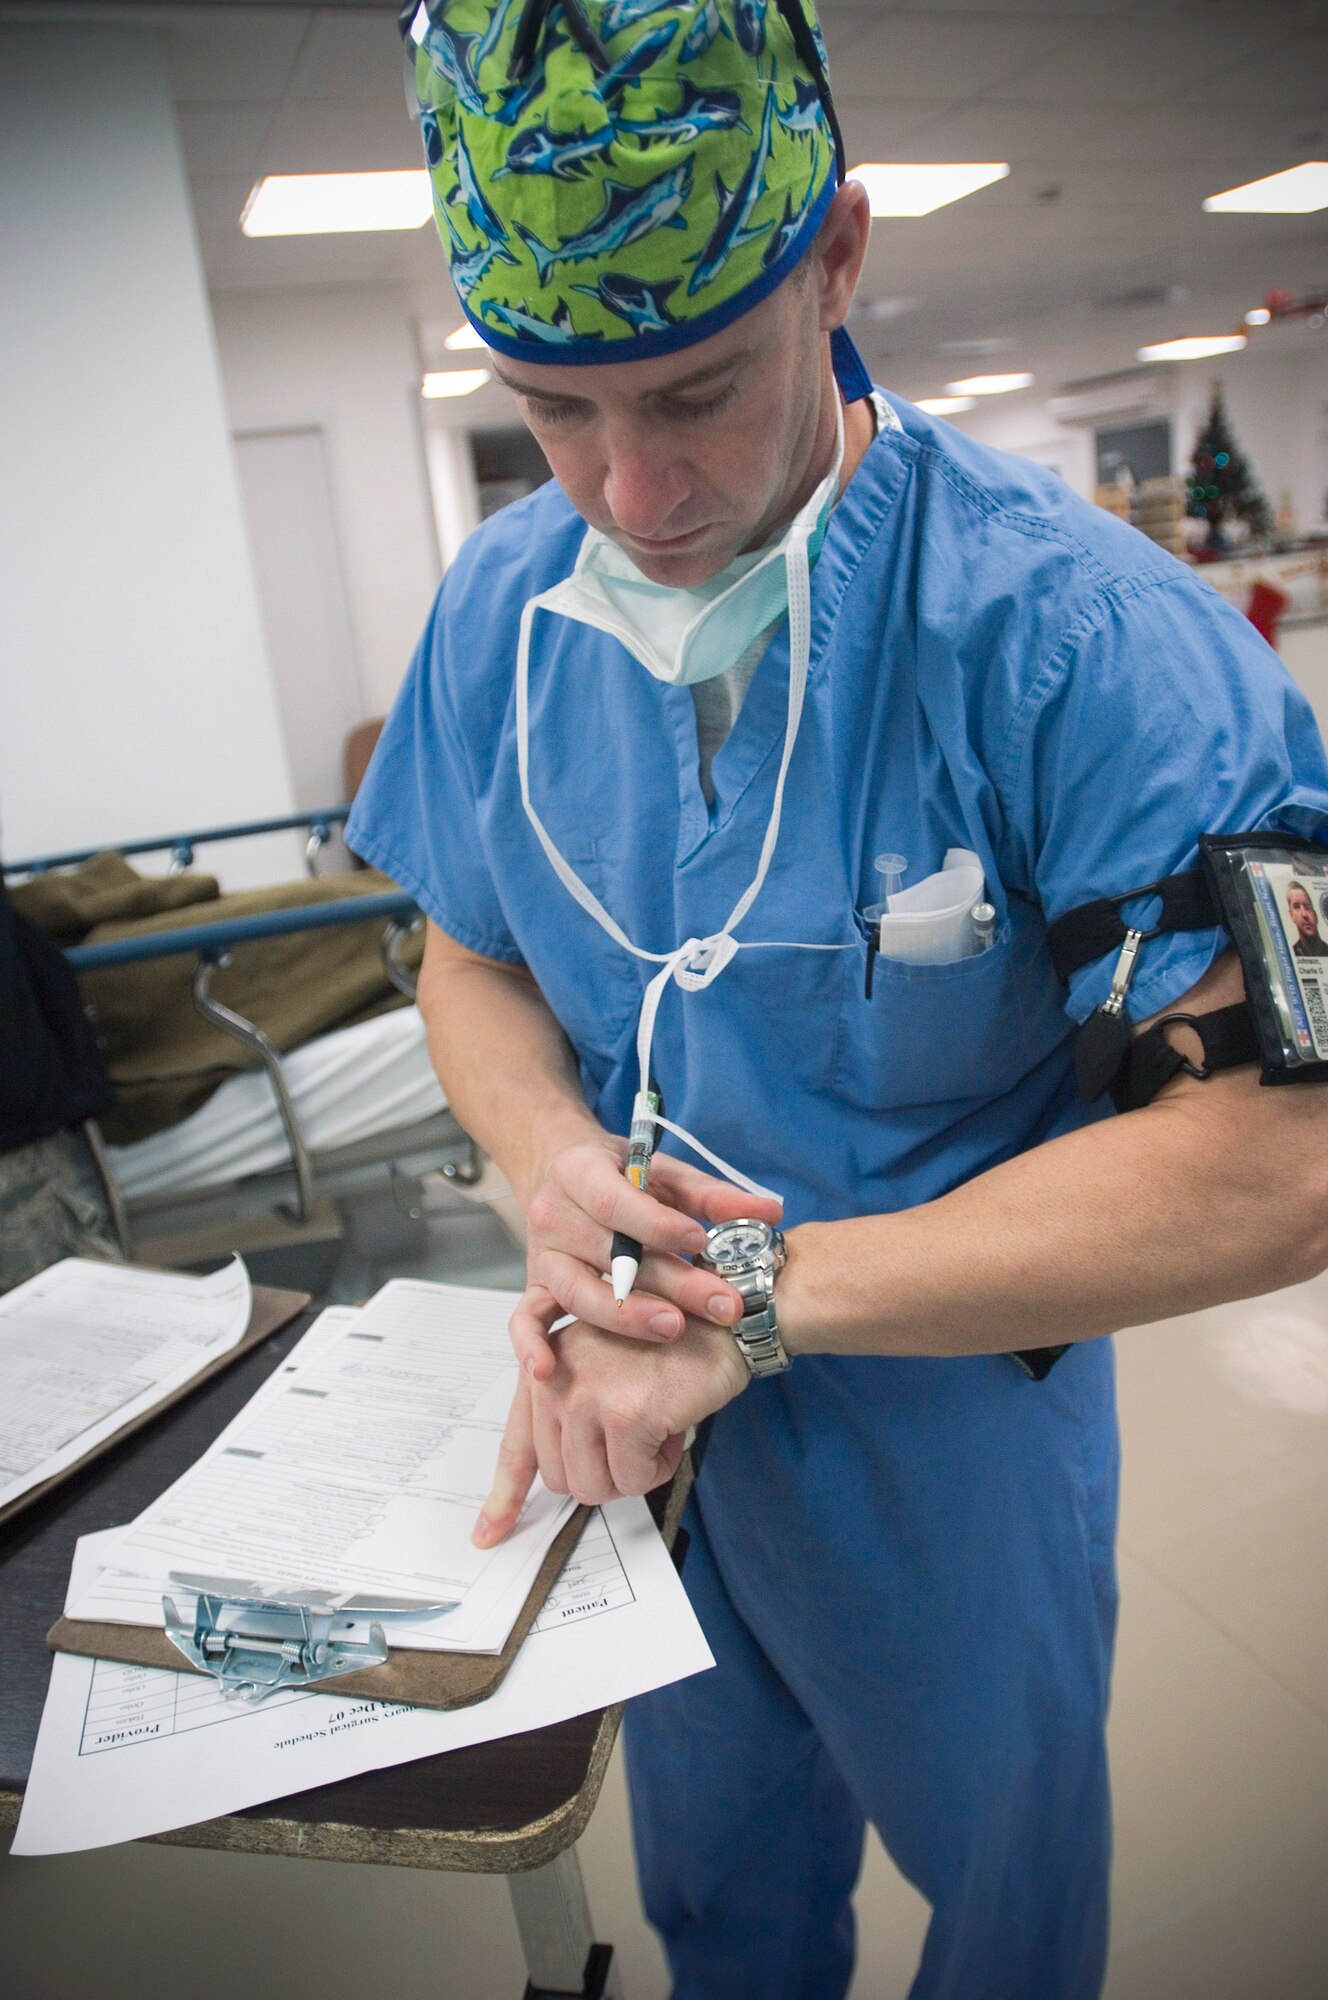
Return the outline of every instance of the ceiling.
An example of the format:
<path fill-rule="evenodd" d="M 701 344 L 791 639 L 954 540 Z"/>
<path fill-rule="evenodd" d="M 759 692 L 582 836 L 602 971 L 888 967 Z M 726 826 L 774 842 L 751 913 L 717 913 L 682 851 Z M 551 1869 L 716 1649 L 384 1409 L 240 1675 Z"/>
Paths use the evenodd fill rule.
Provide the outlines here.
<path fill-rule="evenodd" d="M 949 378 L 990 368 L 1035 370 L 1044 388 L 1130 365 L 1139 344 L 1184 333 L 1229 330 L 1272 284 L 1297 293 L 1328 280 L 1326 217 L 1205 215 L 1202 197 L 1311 157 L 1328 157 L 1328 0 L 826 0 L 821 10 L 850 160 L 1009 160 L 1009 178 L 927 218 L 876 222 L 853 332 L 879 374 L 907 395 L 937 393 Z M 251 187 L 262 174 L 417 166 L 417 130 L 407 116 L 395 0 L 378 5 L 211 4 L 135 6 L 85 0 L 83 5 L 0 6 L 2 18 L 129 20 L 159 28 L 210 285 L 215 290 L 388 282 L 406 294 L 428 364 L 475 361 L 435 351 L 459 316 L 433 232 L 258 240 L 243 238 L 237 220 Z M 1272 326 L 1254 338 L 1280 350 L 1314 336 Z M 488 418 L 501 406 L 496 387 L 464 407 Z"/>

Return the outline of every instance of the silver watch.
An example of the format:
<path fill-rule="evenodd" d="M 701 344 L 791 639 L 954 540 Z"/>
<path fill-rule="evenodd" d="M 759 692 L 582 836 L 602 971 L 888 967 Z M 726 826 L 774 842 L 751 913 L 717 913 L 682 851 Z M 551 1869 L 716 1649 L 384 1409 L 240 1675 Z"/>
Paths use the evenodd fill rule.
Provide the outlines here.
<path fill-rule="evenodd" d="M 720 1276 L 737 1289 L 747 1306 L 743 1315 L 730 1329 L 753 1376 L 764 1376 L 782 1372 L 792 1364 L 779 1336 L 774 1300 L 775 1279 L 788 1257 L 783 1233 L 760 1220 L 742 1218 L 711 1228 L 697 1262 Z"/>

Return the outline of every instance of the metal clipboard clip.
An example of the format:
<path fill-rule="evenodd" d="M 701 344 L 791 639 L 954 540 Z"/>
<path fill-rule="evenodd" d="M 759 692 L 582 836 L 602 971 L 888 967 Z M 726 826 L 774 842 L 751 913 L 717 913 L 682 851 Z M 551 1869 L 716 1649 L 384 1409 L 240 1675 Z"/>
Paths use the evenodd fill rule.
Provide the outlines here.
<path fill-rule="evenodd" d="M 172 1572 L 168 1581 L 180 1590 L 196 1594 L 192 1619 L 181 1615 L 169 1593 L 161 1598 L 167 1636 L 193 1666 L 215 1678 L 227 1698 L 256 1703 L 281 1688 L 305 1689 L 344 1674 L 386 1663 L 389 1653 L 381 1618 L 406 1614 L 417 1620 L 456 1608 L 456 1600 L 438 1603 L 386 1598 L 370 1599 L 309 1587 L 283 1586 L 277 1595 L 248 1580 L 207 1578 Z"/>

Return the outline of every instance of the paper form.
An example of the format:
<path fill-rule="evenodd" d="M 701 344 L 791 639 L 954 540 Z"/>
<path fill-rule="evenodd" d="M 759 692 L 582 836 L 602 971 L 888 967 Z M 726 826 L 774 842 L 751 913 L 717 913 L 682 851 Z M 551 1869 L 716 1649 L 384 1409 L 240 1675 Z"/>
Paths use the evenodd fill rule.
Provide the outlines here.
<path fill-rule="evenodd" d="M 62 1471 L 178 1389 L 241 1339 L 249 1322 L 252 1300 L 246 1268 L 238 1258 L 218 1272 L 204 1279 L 79 1259 L 65 1259 L 0 1298 L 0 1506 Z"/>
<path fill-rule="evenodd" d="M 204 1678 L 57 1654 L 13 1853 L 36 1854 L 88 1849 L 168 1831 L 367 1771 L 541 1727 L 642 1694 L 714 1665 L 708 1647 L 643 1500 L 632 1498 L 598 1509 L 501 1686 L 486 1702 L 447 1712 L 297 1691 L 278 1693 L 254 1708 L 229 1702 Z M 121 1531 L 81 1538 L 69 1595 L 85 1589 L 90 1571 Z"/>
<path fill-rule="evenodd" d="M 501 1651 L 546 1552 L 574 1504 L 536 1482 L 515 1532 L 494 1550 L 478 1551 L 469 1542 L 474 1521 L 488 1490 L 518 1371 L 506 1331 L 513 1298 L 509 1293 L 395 1280 L 351 1318 L 295 1351 L 192 1468 L 125 1530 L 110 1566 L 74 1607 L 77 1618 L 162 1626 L 162 1593 L 181 1599 L 171 1573 L 253 1580 L 267 1596 L 303 1586 L 456 1605 L 437 1617 L 386 1621 L 388 1643 L 427 1650 Z"/>

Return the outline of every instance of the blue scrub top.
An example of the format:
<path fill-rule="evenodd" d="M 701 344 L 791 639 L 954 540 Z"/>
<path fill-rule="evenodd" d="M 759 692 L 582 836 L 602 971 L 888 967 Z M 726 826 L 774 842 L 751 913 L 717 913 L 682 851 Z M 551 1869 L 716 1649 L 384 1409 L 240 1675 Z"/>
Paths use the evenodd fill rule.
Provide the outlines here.
<path fill-rule="evenodd" d="M 835 510 L 812 580 L 812 662 L 776 856 L 739 939 L 845 945 L 839 952 L 744 948 L 708 990 L 664 994 L 653 1059 L 670 1115 L 730 1161 L 784 1194 L 788 1223 L 898 1210 L 935 1198 L 998 1161 L 1108 1112 L 1079 1102 L 1072 1077 L 1072 1031 L 1107 995 L 1110 959 L 1058 986 L 1043 942 L 1046 925 L 1075 906 L 1196 865 L 1199 834 L 1273 826 L 1316 837 L 1328 818 L 1328 763 L 1309 707 L 1255 629 L 1183 565 L 1031 463 L 996 452 L 891 397 L 903 425 L 874 439 Z M 519 619 L 525 602 L 571 572 L 585 526 L 555 483 L 485 523 L 450 568 L 346 829 L 350 846 L 412 893 L 443 931 L 479 954 L 527 965 L 578 1054 L 587 1102 L 607 1129 L 625 1132 L 636 1082 L 633 1033 L 650 966 L 618 948 L 558 883 L 521 807 L 513 687 Z M 714 808 L 701 793 L 692 694 L 657 682 L 612 638 L 543 611 L 534 620 L 530 684 L 532 801 L 558 846 L 635 943 L 662 953 L 718 930 L 755 871 L 782 747 L 787 698 L 787 627 L 776 634 L 713 768 Z M 999 923 L 992 950 L 938 967 L 877 961 L 872 999 L 865 998 L 866 906 L 881 894 L 873 857 L 898 851 L 916 883 L 958 845 L 979 854 Z M 1214 931 L 1156 940 L 1146 947 L 1129 1002 L 1136 1021 L 1180 998 L 1227 941 Z"/>

